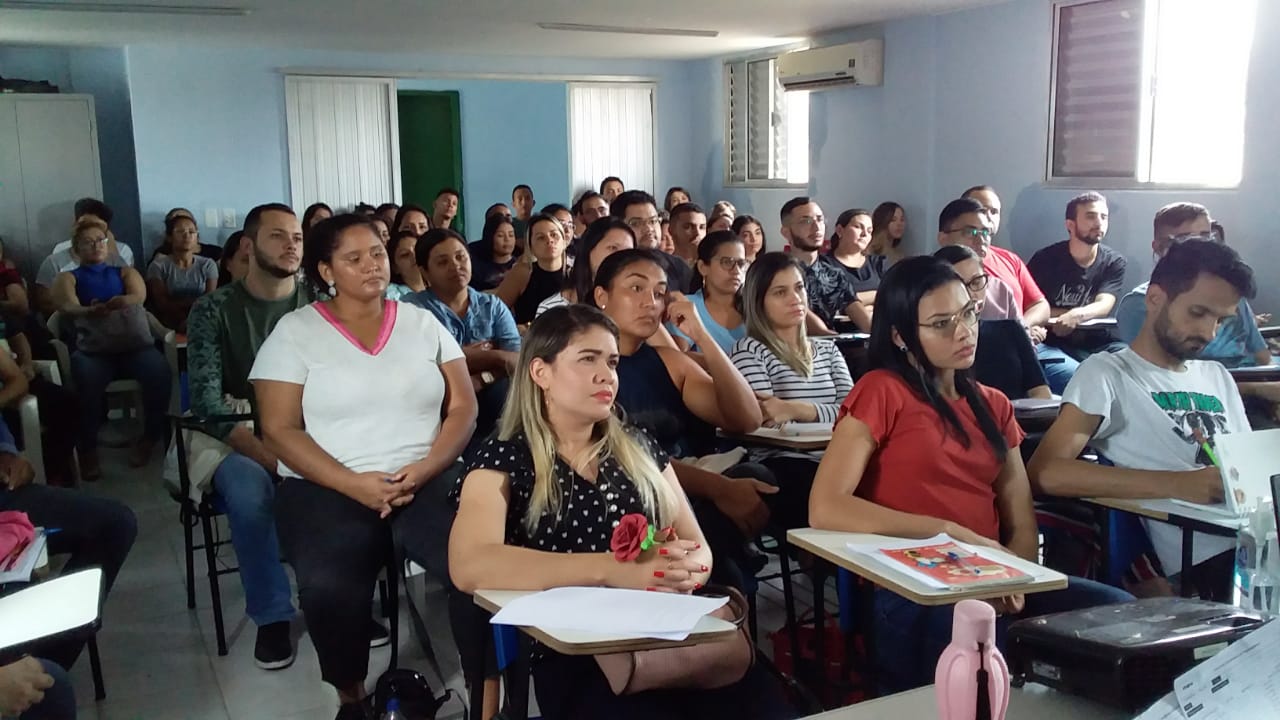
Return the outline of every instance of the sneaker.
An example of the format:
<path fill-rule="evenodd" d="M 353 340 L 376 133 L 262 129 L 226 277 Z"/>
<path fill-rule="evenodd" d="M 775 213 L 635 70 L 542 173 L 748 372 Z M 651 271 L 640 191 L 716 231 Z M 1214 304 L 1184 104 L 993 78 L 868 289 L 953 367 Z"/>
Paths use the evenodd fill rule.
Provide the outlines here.
<path fill-rule="evenodd" d="M 290 635 L 290 623 L 285 621 L 265 625 L 258 628 L 254 654 L 255 662 L 260 668 L 268 670 L 277 670 L 289 667 L 295 661 L 295 652 Z"/>
<path fill-rule="evenodd" d="M 385 646 L 390 643 L 390 637 L 388 629 L 376 620 L 371 618 L 369 622 L 369 644 L 370 648 L 376 648 Z"/>
<path fill-rule="evenodd" d="M 368 697 L 364 700 L 351 703 L 346 703 L 341 705 L 335 720 L 373 720 L 374 716 Z"/>

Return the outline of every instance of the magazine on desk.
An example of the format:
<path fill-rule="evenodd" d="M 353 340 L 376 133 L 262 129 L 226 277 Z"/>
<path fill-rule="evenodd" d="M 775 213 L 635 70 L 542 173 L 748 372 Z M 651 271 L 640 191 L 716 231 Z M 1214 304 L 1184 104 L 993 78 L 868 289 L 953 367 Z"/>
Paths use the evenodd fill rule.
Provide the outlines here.
<path fill-rule="evenodd" d="M 1174 498 L 1172 503 L 1201 509 L 1228 517 L 1245 517 L 1259 501 L 1271 495 L 1270 478 L 1273 474 L 1280 473 L 1280 429 L 1268 429 L 1249 432 L 1222 434 L 1215 437 L 1212 444 L 1215 454 L 1212 460 L 1219 466 L 1223 484 L 1224 502 L 1216 504 L 1201 504 Z"/>
<path fill-rule="evenodd" d="M 850 549 L 875 558 L 878 562 L 919 580 L 933 588 L 944 589 L 963 589 L 1025 583 L 1035 579 L 1030 574 L 998 559 L 999 553 L 982 548 L 959 543 L 945 533 L 924 540 L 904 541 L 880 546 L 850 545 Z"/>

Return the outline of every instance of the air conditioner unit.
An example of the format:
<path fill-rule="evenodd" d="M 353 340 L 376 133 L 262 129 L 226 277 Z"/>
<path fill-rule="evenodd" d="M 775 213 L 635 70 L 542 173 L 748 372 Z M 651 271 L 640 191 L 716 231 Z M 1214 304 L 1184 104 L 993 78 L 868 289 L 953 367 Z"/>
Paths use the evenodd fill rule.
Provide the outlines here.
<path fill-rule="evenodd" d="M 789 90 L 813 89 L 842 84 L 877 86 L 883 83 L 883 39 L 871 39 L 864 41 L 782 54 L 777 61 L 778 76 L 782 85 Z"/>

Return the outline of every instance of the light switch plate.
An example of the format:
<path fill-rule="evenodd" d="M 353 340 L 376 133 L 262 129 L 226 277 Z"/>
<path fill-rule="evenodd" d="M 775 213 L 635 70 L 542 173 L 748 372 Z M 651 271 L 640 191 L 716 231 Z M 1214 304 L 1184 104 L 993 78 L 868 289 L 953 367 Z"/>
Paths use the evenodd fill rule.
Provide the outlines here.
<path fill-rule="evenodd" d="M 234 229 L 238 227 L 236 220 L 236 212 L 234 208 L 225 208 L 222 212 L 222 227 L 229 229 Z"/>
<path fill-rule="evenodd" d="M 205 215 L 204 226 L 210 228 L 217 228 L 220 224 L 220 219 L 218 210 L 215 208 L 206 208 Z"/>

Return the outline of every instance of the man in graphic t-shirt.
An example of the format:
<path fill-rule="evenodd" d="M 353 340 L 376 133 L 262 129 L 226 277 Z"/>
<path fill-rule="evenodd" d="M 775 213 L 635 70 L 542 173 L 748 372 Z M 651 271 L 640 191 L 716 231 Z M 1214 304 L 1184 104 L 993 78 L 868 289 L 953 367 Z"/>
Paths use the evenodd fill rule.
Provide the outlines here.
<path fill-rule="evenodd" d="M 1027 469 L 1036 493 L 1066 497 L 1173 498 L 1208 504 L 1222 502 L 1224 483 L 1204 450 L 1219 434 L 1251 431 L 1239 393 L 1227 370 L 1217 362 L 1196 359 L 1214 336 L 1219 324 L 1235 314 L 1240 297 L 1253 297 L 1256 289 L 1252 272 L 1232 249 L 1209 241 L 1189 241 L 1172 248 L 1156 266 L 1146 295 L 1147 315 L 1141 331 L 1130 347 L 1114 353 L 1098 353 L 1082 363 L 1064 394 L 1060 415 L 1042 441 Z M 1194 568 L 1181 579 L 1214 597 L 1223 597 L 1229 583 L 1233 542 L 1225 538 L 1197 534 L 1194 541 Z M 1171 525 L 1149 520 L 1146 530 L 1166 575 L 1181 573 L 1181 531 Z M 1076 459 L 1087 444 L 1115 465 L 1111 467 Z"/>
<path fill-rule="evenodd" d="M 1111 340 L 1109 331 L 1083 329 L 1081 324 L 1110 315 L 1123 288 L 1126 261 L 1123 256 L 1102 243 L 1108 228 L 1108 209 L 1106 199 L 1096 192 L 1087 192 L 1074 198 L 1067 203 L 1065 223 L 1069 238 L 1039 250 L 1028 264 L 1029 271 L 1051 305 L 1047 343 L 1060 348 L 1079 359 L 1102 350 L 1119 349 L 1122 345 Z"/>

